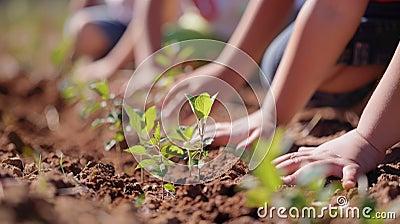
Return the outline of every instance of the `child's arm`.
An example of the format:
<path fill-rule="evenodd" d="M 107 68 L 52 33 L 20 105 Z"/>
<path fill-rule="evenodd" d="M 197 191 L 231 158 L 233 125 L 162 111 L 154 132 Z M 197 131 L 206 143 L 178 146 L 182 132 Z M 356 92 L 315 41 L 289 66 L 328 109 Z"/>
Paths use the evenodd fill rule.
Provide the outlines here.
<path fill-rule="evenodd" d="M 255 65 L 253 61 L 249 63 L 249 57 L 232 49 L 237 48 L 245 52 L 255 61 L 259 61 L 266 48 L 288 23 L 290 14 L 294 6 L 294 0 L 258 0 L 256 1 L 250 1 L 238 25 L 228 43 L 231 47 L 226 47 L 219 56 L 217 60 L 223 64 L 213 63 L 200 67 L 191 73 L 187 78 L 186 86 L 180 86 L 173 91 L 170 95 L 175 97 L 165 104 L 163 111 L 166 117 L 172 116 L 184 101 L 184 93 L 198 94 L 204 92 L 214 93 L 215 91 L 219 91 L 218 99 L 224 101 L 230 98 L 234 89 L 238 89 L 245 81 L 243 78 L 247 79 L 254 73 Z M 227 83 L 226 85 L 234 88 L 229 90 L 214 85 L 214 80 L 210 78 L 198 79 L 195 81 L 190 81 L 192 77 L 204 75 L 213 76 Z M 231 70 L 229 67 L 237 69 L 241 77 Z"/>
<path fill-rule="evenodd" d="M 400 46 L 399 44 L 385 74 L 366 107 L 363 112 L 357 130 L 360 134 L 370 142 L 373 146 L 382 151 L 384 151 L 389 147 L 390 147 L 400 140 L 400 94 Z"/>
<path fill-rule="evenodd" d="M 350 188 L 355 186 L 358 176 L 375 168 L 384 158 L 386 149 L 400 140 L 400 131 L 398 128 L 400 124 L 400 103 L 399 99 L 400 95 L 400 43 L 388 68 L 378 86 L 367 105 L 363 113 L 358 128 L 336 139 L 323 144 L 315 149 L 311 148 L 301 148 L 299 152 L 281 156 L 274 161 L 278 168 L 286 172 L 287 176 L 283 177 L 284 182 L 288 184 L 294 184 L 303 173 L 315 169 L 327 168 L 326 176 L 333 176 L 342 177 L 343 181 L 342 183 L 344 188 Z"/>
<path fill-rule="evenodd" d="M 346 1 L 346 0 L 312 0 L 306 2 L 302 8 L 296 20 L 294 30 L 291 37 L 271 87 L 271 91 L 272 95 L 275 99 L 277 122 L 280 126 L 288 123 L 298 111 L 305 107 L 307 103 L 312 96 L 318 89 L 321 84 L 332 76 L 332 70 L 335 66 L 338 59 L 345 47 L 352 37 L 360 23 L 362 15 L 363 15 L 368 2 L 367 0 Z M 274 102 L 266 98 L 263 107 L 273 106 Z"/>
<path fill-rule="evenodd" d="M 293 33 L 276 74 L 274 81 L 269 92 L 263 103 L 262 110 L 262 116 L 251 116 L 251 123 L 263 124 L 262 136 L 268 138 L 272 131 L 271 126 L 287 124 L 299 110 L 303 108 L 321 84 L 329 78 L 331 70 L 335 65 L 337 60 L 348 42 L 351 38 L 356 30 L 367 5 L 368 1 L 364 0 L 351 1 L 341 0 L 326 0 L 314 1 L 312 0 L 305 3 L 297 17 Z M 216 133 L 217 142 L 221 138 L 226 139 L 226 134 L 231 132 L 221 130 Z M 237 129 L 233 132 L 244 132 L 242 133 L 233 133 L 232 136 L 246 136 L 249 130 Z M 250 143 L 249 139 L 244 139 L 244 142 Z M 258 119 L 258 121 L 253 121 L 253 119 Z"/>

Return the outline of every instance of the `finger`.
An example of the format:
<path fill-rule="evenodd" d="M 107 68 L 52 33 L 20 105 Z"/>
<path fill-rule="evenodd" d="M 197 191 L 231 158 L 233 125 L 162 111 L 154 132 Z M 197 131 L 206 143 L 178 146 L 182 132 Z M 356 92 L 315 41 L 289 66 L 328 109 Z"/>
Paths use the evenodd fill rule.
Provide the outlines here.
<path fill-rule="evenodd" d="M 277 165 L 296 156 L 306 156 L 311 155 L 309 151 L 305 151 L 307 152 L 295 152 L 286 154 L 281 156 L 277 158 L 272 161 L 272 164 Z"/>
<path fill-rule="evenodd" d="M 308 163 L 313 162 L 318 160 L 317 158 L 309 156 L 294 156 L 289 159 L 282 162 L 276 165 L 276 169 L 277 169 L 286 175 L 291 174 L 298 170 L 300 168 L 307 165 Z"/>
<path fill-rule="evenodd" d="M 251 146 L 249 145 L 256 140 L 260 135 L 260 129 L 258 128 L 251 132 L 251 134 L 237 145 L 237 149 L 245 149 Z M 228 143 L 232 144 L 231 142 Z M 267 152 L 267 149 L 263 149 L 266 150 Z"/>
<path fill-rule="evenodd" d="M 298 152 L 308 152 L 313 150 L 317 148 L 315 147 L 300 147 L 298 150 Z"/>
<path fill-rule="evenodd" d="M 348 165 L 343 168 L 343 172 L 342 185 L 344 189 L 348 189 L 352 188 L 356 186 L 357 179 L 359 171 L 359 166 L 357 165 Z"/>
<path fill-rule="evenodd" d="M 285 184 L 290 184 L 288 185 L 299 183 L 300 179 L 308 177 L 308 173 L 313 171 L 316 170 L 320 170 L 324 168 L 327 170 L 322 174 L 321 178 L 332 176 L 335 176 L 341 178 L 343 175 L 342 170 L 344 166 L 341 164 L 336 162 L 336 161 L 329 159 L 331 160 L 320 161 L 322 160 L 312 162 L 300 168 L 295 172 L 289 175 L 285 176 L 281 178 Z"/>

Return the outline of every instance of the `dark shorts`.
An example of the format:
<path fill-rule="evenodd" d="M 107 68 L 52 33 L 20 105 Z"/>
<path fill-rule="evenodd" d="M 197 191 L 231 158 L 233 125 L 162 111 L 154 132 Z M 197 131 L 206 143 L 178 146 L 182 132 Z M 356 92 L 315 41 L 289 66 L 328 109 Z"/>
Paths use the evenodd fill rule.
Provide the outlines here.
<path fill-rule="evenodd" d="M 338 64 L 345 64 L 353 66 L 372 65 L 388 65 L 400 40 L 400 3 L 370 3 L 357 31 L 338 60 Z M 273 79 L 293 30 L 294 22 L 292 22 L 271 44 L 265 53 L 261 66 L 263 73 L 261 79 L 264 86 L 268 88 Z M 352 92 L 336 94 L 330 94 L 321 92 L 317 92 L 311 100 L 309 105 L 319 107 L 323 106 L 344 107 L 355 105 L 364 99 L 373 89 L 376 81 Z"/>
<path fill-rule="evenodd" d="M 98 21 L 93 21 L 92 23 L 97 25 L 98 26 L 103 30 L 107 37 L 109 41 L 109 47 L 102 57 L 103 57 L 108 54 L 111 49 L 115 46 L 122 36 L 127 28 L 127 24 L 121 23 L 120 21 L 116 20 L 96 20 Z"/>

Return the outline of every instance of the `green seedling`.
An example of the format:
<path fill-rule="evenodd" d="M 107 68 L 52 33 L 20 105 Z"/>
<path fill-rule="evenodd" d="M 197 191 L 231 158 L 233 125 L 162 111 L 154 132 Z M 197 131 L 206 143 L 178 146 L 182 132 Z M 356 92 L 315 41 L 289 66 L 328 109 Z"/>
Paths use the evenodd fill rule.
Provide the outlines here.
<path fill-rule="evenodd" d="M 137 207 L 141 207 L 143 206 L 143 202 L 144 202 L 146 198 L 145 194 L 141 194 L 136 198 L 135 203 Z"/>
<path fill-rule="evenodd" d="M 78 70 L 83 66 L 89 62 L 85 59 L 81 59 L 73 63 L 75 64 L 66 68 L 64 66 L 60 72 L 63 77 L 62 82 L 60 88 L 60 94 L 62 98 L 66 100 L 69 104 L 73 104 L 78 103 L 81 105 L 81 117 L 85 118 L 91 113 L 90 108 L 94 105 L 96 100 L 95 95 L 90 89 L 89 86 L 90 84 L 86 82 L 80 80 L 75 77 Z"/>
<path fill-rule="evenodd" d="M 175 197 L 174 193 L 175 195 L 176 190 L 174 185 L 170 183 L 167 183 L 163 185 L 163 187 L 168 194 L 172 197 L 174 198 Z"/>
<path fill-rule="evenodd" d="M 198 168 L 198 177 L 200 180 L 201 168 L 204 164 L 204 160 L 208 153 L 204 148 L 211 143 L 213 139 L 206 139 L 204 135 L 205 133 L 206 120 L 210 113 L 214 102 L 217 96 L 217 93 L 211 97 L 208 93 L 203 93 L 196 97 L 190 95 L 186 95 L 192 110 L 197 119 L 197 128 L 198 134 L 200 138 L 199 142 L 193 144 L 195 150 L 188 150 L 188 156 L 189 160 L 188 162 L 189 168 L 189 172 L 191 173 L 190 169 L 195 163 Z M 197 156 L 197 158 L 194 162 L 194 160 Z"/>
<path fill-rule="evenodd" d="M 66 174 L 63 167 L 63 153 L 60 153 L 60 157 L 59 162 L 61 170 L 64 175 Z"/>
<path fill-rule="evenodd" d="M 89 88 L 97 93 L 101 98 L 101 102 L 97 102 L 86 108 L 86 113 L 90 114 L 102 108 L 107 112 L 107 116 L 105 117 L 95 119 L 92 123 L 92 127 L 98 127 L 102 125 L 108 125 L 111 130 L 116 131 L 112 139 L 108 140 L 104 143 L 104 149 L 109 152 L 112 148 L 116 148 L 117 152 L 121 151 L 121 144 L 125 139 L 123 131 L 122 118 L 122 100 L 117 98 L 116 98 L 114 94 L 110 93 L 109 88 L 107 81 L 102 81 L 100 82 L 96 82 L 89 85 Z"/>
<path fill-rule="evenodd" d="M 70 61 L 71 60 L 67 60 L 68 55 L 70 55 L 72 50 L 72 42 L 71 40 L 67 38 L 63 38 L 60 42 L 57 48 L 52 52 L 51 56 L 51 60 L 54 66 L 58 67 L 62 67 L 65 66 L 65 63 Z"/>
<path fill-rule="evenodd" d="M 138 110 L 136 110 L 127 105 L 125 107 L 130 120 L 129 124 L 138 134 L 140 145 L 133 146 L 125 150 L 127 152 L 140 157 L 140 161 L 136 168 L 137 169 L 141 169 L 141 177 L 143 182 L 143 172 L 142 168 L 149 166 L 152 166 L 152 172 L 161 178 L 162 182 L 162 197 L 164 197 L 164 190 L 170 191 L 171 187 L 168 185 L 164 185 L 164 178 L 168 171 L 168 167 L 176 164 L 168 159 L 174 156 L 180 156 L 184 154 L 183 150 L 177 146 L 170 143 L 165 137 L 161 137 L 161 127 L 159 122 L 156 122 L 157 114 L 154 106 L 147 109 L 144 113 Z M 150 136 L 151 131 L 153 133 L 151 137 Z"/>
<path fill-rule="evenodd" d="M 42 161 L 42 155 L 40 154 L 34 154 L 34 158 L 36 163 L 38 173 L 40 176 L 43 172 Z"/>
<path fill-rule="evenodd" d="M 148 142 L 149 137 L 149 133 L 154 126 L 154 123 L 157 117 L 156 109 L 154 106 L 149 108 L 144 112 L 140 111 L 141 110 L 134 109 L 128 105 L 123 106 L 129 118 L 129 123 L 130 127 L 136 131 L 138 135 L 140 145 L 134 146 L 124 151 L 131 153 L 140 157 L 140 161 L 143 161 L 143 155 L 148 154 L 144 146 L 146 146 L 146 142 Z M 143 169 L 141 169 L 141 181 L 144 182 L 144 176 Z"/>
<path fill-rule="evenodd" d="M 162 200 L 164 197 L 164 178 L 168 171 L 168 166 L 174 166 L 175 164 L 171 161 L 169 159 L 165 158 L 162 152 L 163 148 L 172 147 L 172 145 L 162 147 L 162 141 L 161 136 L 160 125 L 161 124 L 157 123 L 152 137 L 147 141 L 148 147 L 156 149 L 156 153 L 147 152 L 147 151 L 144 147 L 140 145 L 136 145 L 124 151 L 137 155 L 142 156 L 146 156 L 146 159 L 140 161 L 136 168 L 137 169 L 142 168 L 148 166 L 153 166 L 152 172 L 161 178 L 162 184 Z"/>

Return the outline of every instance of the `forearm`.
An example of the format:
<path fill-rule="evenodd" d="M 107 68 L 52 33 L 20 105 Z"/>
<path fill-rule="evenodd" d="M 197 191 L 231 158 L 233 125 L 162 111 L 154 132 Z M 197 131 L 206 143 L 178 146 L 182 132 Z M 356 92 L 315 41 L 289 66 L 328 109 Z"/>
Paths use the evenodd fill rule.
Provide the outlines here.
<path fill-rule="evenodd" d="M 277 114 L 277 120 L 278 124 L 287 124 L 292 118 L 296 112 L 303 108 L 321 84 L 329 77 L 329 73 L 336 63 L 337 60 L 348 42 L 356 31 L 368 1 L 364 0 L 347 1 L 345 0 L 310 0 L 305 3 L 297 18 L 293 32 L 271 87 L 272 94 L 275 99 Z"/>
<path fill-rule="evenodd" d="M 136 34 L 138 35 L 138 39 L 135 43 L 134 50 L 135 60 L 135 64 L 138 65 L 142 62 L 149 56 L 161 47 L 162 31 L 162 18 L 161 11 L 165 4 L 167 4 L 166 0 L 149 0 L 145 1 L 135 1 L 135 23 Z"/>
<path fill-rule="evenodd" d="M 136 35 L 137 30 L 134 23 L 133 18 L 126 30 L 121 38 L 111 51 L 110 51 L 104 59 L 110 61 L 110 63 L 114 65 L 116 69 L 120 68 L 124 66 L 129 62 L 133 61 L 134 57 L 134 46 L 136 42 L 137 42 L 139 38 L 137 34 Z"/>
<path fill-rule="evenodd" d="M 288 24 L 289 18 L 294 6 L 294 0 L 257 0 L 255 1 L 250 1 L 248 6 L 229 42 L 229 44 L 243 51 L 251 57 L 254 61 L 259 62 L 261 59 L 266 48 L 273 40 L 284 28 Z M 246 78 L 249 77 L 254 69 L 254 63 L 248 60 L 247 55 L 233 51 L 233 48 L 229 47 L 230 48 L 225 48 L 218 59 L 229 67 L 233 67 L 239 69 L 238 73 Z M 228 82 L 235 87 L 240 86 L 244 80 L 232 80 L 230 73 L 221 73 L 221 78 Z"/>
<path fill-rule="evenodd" d="M 384 75 L 363 112 L 357 130 L 360 134 L 376 148 L 383 151 L 395 144 L 400 140 L 400 128 L 399 130 L 400 122 L 400 76 L 400 45 L 396 48 L 396 52 L 389 65 Z"/>

